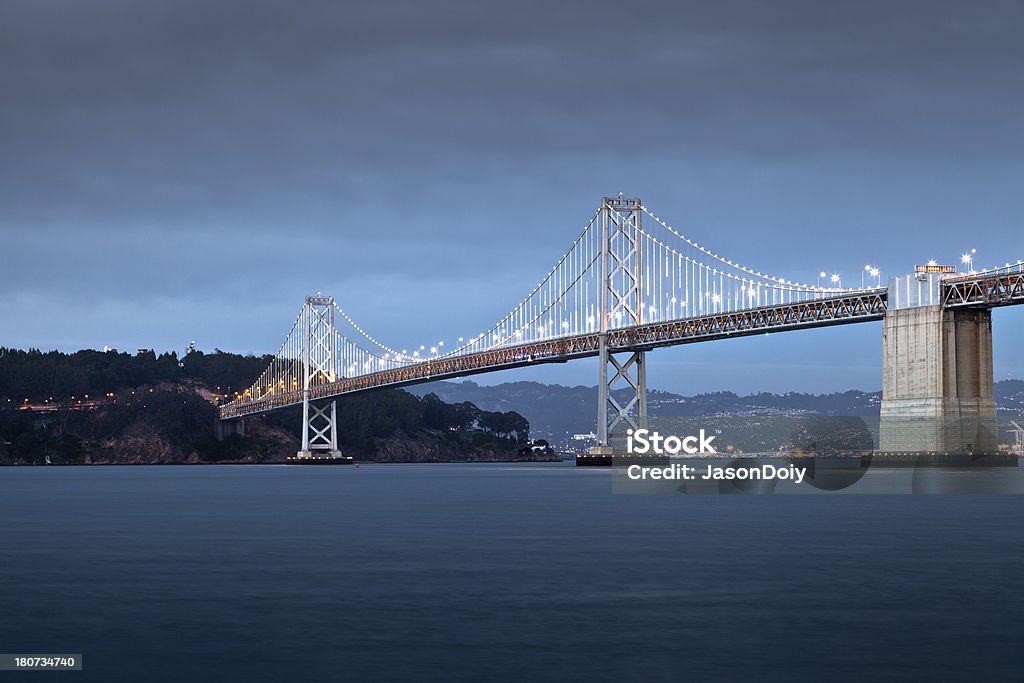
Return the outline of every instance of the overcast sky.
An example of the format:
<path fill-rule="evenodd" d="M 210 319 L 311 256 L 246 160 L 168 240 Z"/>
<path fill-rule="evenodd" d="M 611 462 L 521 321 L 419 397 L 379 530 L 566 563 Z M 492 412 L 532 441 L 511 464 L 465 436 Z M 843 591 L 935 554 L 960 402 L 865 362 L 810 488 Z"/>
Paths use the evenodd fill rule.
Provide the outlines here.
<path fill-rule="evenodd" d="M 233 0 L 0 0 L 0 346 L 183 350 L 193 338 L 201 348 L 263 353 L 276 351 L 306 293 L 327 292 L 372 334 L 398 348 L 477 333 L 513 307 L 561 255 L 606 194 L 632 194 L 701 244 L 742 263 L 788 278 L 814 281 L 819 270 L 838 271 L 851 286 L 869 262 L 890 276 L 931 258 L 954 264 L 965 249 L 977 248 L 977 267 L 1024 257 L 1024 2 L 781 1 L 640 2 L 316 2 Z M 649 385 L 678 392 L 879 389 L 881 382 L 881 324 L 875 323 L 658 350 L 649 359 Z M 1024 309 L 995 312 L 996 378 L 1024 377 Z M 595 361 L 480 377 L 485 382 L 521 379 L 594 384 Z"/>

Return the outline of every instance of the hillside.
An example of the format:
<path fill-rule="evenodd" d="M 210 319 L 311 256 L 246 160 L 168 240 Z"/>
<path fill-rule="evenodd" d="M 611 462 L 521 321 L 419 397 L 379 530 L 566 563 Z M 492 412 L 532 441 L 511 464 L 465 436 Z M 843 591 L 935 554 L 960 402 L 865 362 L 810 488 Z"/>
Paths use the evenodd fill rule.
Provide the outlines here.
<path fill-rule="evenodd" d="M 173 353 L 157 355 L 148 349 L 135 353 L 83 351 L 71 354 L 0 349 L 0 464 L 65 463 L 171 463 L 280 462 L 300 448 L 301 408 L 294 407 L 246 420 L 246 437 L 232 436 L 220 442 L 215 438 L 216 402 L 226 400 L 251 382 L 265 365 L 267 359 L 220 352 L 208 355 L 195 350 L 180 359 Z M 358 459 L 390 462 L 531 460 L 555 458 L 553 454 L 528 449 L 530 427 L 528 421 L 515 412 L 483 410 L 465 401 L 452 406 L 434 396 L 417 397 L 401 390 L 387 390 L 338 399 L 339 448 Z"/>

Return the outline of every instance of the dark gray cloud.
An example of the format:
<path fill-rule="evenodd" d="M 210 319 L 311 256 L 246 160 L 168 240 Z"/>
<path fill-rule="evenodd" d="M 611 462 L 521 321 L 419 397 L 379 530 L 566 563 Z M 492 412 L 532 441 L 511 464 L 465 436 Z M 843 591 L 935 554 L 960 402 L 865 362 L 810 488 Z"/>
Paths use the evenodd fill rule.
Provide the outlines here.
<path fill-rule="evenodd" d="M 924 258 L 950 259 L 969 245 L 991 260 L 1024 257 L 1020 234 L 1024 148 L 1023 46 L 1024 6 L 1018 2 L 515 2 L 304 2 L 0 0 L 0 317 L 7 322 L 0 343 L 72 346 L 128 345 L 177 347 L 194 336 L 207 346 L 262 351 L 274 348 L 305 291 L 331 291 L 370 328 L 399 345 L 476 330 L 511 306 L 565 248 L 605 193 L 640 194 L 659 213 L 721 252 L 784 276 L 806 279 L 822 268 L 856 274 L 866 260 L 898 273 Z M 866 368 L 876 361 L 875 332 L 849 332 L 836 341 Z M 878 379 L 853 369 L 836 375 L 835 384 L 877 385 Z M 795 335 L 794 348 L 816 348 L 815 335 Z M 1024 360 L 996 357 L 1011 371 L 1024 372 Z"/>

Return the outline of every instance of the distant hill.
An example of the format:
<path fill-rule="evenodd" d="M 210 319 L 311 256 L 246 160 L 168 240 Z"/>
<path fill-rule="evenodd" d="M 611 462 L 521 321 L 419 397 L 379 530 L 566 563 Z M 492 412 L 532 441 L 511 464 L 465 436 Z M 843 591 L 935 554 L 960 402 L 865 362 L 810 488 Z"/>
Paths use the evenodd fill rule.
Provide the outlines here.
<path fill-rule="evenodd" d="M 995 391 L 997 410 L 1000 415 L 1017 416 L 1024 416 L 1024 380 L 1017 380 L 1004 380 L 995 383 Z"/>
<path fill-rule="evenodd" d="M 598 392 L 595 386 L 574 386 L 550 385 L 534 382 L 514 382 L 484 387 L 472 381 L 457 382 L 443 381 L 410 387 L 408 391 L 421 396 L 432 392 L 445 402 L 469 401 L 484 410 L 513 411 L 522 415 L 530 422 L 532 436 L 550 440 L 554 443 L 564 443 L 568 435 L 593 432 Z M 731 392 L 717 392 L 687 396 L 661 391 L 650 391 L 648 395 L 648 409 L 651 416 L 697 416 L 818 415 L 843 416 L 876 416 L 880 413 L 881 391 L 867 392 L 852 390 L 840 393 L 820 394 L 788 393 L 784 394 L 762 393 L 742 396 Z M 1006 380 L 996 383 L 996 399 L 1000 415 L 1024 415 L 1024 380 Z"/>

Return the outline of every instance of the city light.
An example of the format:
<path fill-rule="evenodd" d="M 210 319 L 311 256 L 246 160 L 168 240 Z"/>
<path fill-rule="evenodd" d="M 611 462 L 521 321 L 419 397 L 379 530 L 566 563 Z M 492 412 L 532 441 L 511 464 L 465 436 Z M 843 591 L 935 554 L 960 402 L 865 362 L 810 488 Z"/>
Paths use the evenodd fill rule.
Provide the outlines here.
<path fill-rule="evenodd" d="M 964 253 L 961 257 L 961 262 L 967 266 L 969 274 L 974 272 L 973 263 L 973 258 L 976 253 L 976 249 L 972 249 L 968 252 Z"/>

